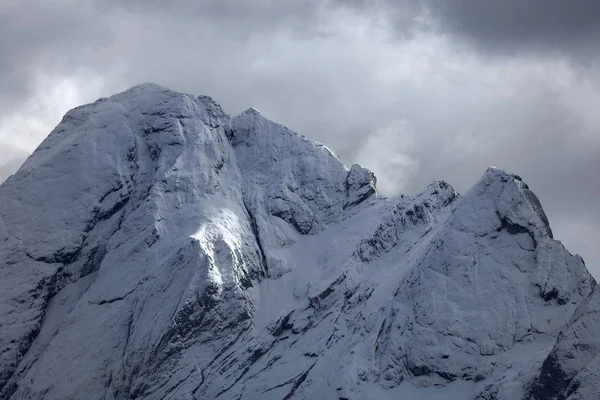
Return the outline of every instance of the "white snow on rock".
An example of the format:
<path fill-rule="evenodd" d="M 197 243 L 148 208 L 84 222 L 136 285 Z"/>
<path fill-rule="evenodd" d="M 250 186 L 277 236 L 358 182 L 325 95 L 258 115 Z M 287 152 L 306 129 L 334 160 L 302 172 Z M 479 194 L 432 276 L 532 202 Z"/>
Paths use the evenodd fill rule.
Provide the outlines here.
<path fill-rule="evenodd" d="M 265 118 L 254 108 L 230 118 L 211 97 L 182 94 L 151 84 L 142 84 L 117 95 L 72 110 L 12 177 L 0 186 L 0 398 L 5 399 L 393 399 L 593 399 L 597 390 L 598 291 L 581 258 L 571 255 L 553 236 L 539 201 L 519 177 L 491 167 L 471 190 L 462 197 L 446 182 L 432 182 L 419 196 L 378 197 L 374 173 L 357 164 L 347 168 L 328 148 Z"/>

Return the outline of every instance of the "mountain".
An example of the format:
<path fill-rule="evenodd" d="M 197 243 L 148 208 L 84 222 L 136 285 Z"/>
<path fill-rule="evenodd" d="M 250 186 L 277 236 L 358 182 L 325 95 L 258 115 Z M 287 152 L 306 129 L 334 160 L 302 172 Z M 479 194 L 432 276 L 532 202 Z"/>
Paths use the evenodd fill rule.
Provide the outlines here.
<path fill-rule="evenodd" d="M 555 239 L 538 199 L 518 176 L 490 167 L 476 184 L 461 197 L 447 182 L 432 182 L 419 196 L 378 197 L 375 174 L 357 164 L 347 168 L 328 148 L 265 118 L 254 108 L 230 118 L 211 97 L 182 94 L 151 84 L 143 84 L 111 97 L 71 110 L 15 174 L 0 186 L 0 399 L 467 399 L 478 400 L 525 399 L 598 399 L 600 360 L 600 292 L 580 257 L 572 255 Z"/>

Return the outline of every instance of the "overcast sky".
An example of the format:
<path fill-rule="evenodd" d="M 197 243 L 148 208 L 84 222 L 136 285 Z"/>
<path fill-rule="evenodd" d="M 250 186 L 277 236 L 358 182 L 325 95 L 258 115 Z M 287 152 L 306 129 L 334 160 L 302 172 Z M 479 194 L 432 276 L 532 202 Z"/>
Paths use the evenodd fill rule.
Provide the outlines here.
<path fill-rule="evenodd" d="M 385 194 L 416 193 L 434 179 L 445 179 L 463 193 L 481 176 L 487 166 L 494 165 L 521 175 L 541 200 L 557 237 L 571 252 L 581 254 L 597 279 L 600 273 L 600 0 L 348 0 L 326 1 L 294 0 L 35 0 L 1 0 L 0 5 L 0 182 L 12 173 L 71 108 L 123 90 L 135 84 L 150 81 L 187 93 L 211 95 L 232 115 L 254 105 L 268 117 L 321 142 L 336 152 L 347 164 L 359 162 L 377 173 L 379 190 Z"/>

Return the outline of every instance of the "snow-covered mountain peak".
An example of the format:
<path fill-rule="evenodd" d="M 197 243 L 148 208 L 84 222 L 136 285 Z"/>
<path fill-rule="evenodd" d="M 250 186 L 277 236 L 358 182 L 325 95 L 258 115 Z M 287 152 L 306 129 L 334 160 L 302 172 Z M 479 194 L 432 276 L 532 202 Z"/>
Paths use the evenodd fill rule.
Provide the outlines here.
<path fill-rule="evenodd" d="M 71 111 L 17 172 L 0 187 L 0 396 L 4 399 L 214 399 L 389 399 L 393 398 L 522 399 L 568 389 L 583 381 L 580 393 L 592 393 L 596 387 L 591 373 L 598 347 L 593 338 L 598 292 L 585 266 L 554 239 L 539 201 L 519 177 L 493 167 L 462 197 L 447 182 L 434 181 L 418 196 L 377 197 L 375 174 L 358 164 L 347 167 L 326 147 L 250 110 L 231 118 L 212 97 L 183 94 L 152 84 L 144 84 Z M 590 347 L 592 354 L 583 356 L 577 345 Z M 557 385 L 542 374 L 561 377 Z"/>
<path fill-rule="evenodd" d="M 473 203 L 470 211 L 466 211 L 465 215 L 460 215 L 457 219 L 463 224 L 469 224 L 475 220 L 480 220 L 479 227 L 482 231 L 490 228 L 481 223 L 481 220 L 493 225 L 499 220 L 501 224 L 509 229 L 517 231 L 530 231 L 533 236 L 548 236 L 552 239 L 552 232 L 547 218 L 539 200 L 518 175 L 514 175 L 496 167 L 489 167 L 481 178 L 464 196 L 464 203 Z M 494 213 L 497 218 L 493 217 L 490 212 Z"/>
<path fill-rule="evenodd" d="M 261 112 L 255 108 L 254 107 L 250 107 L 241 113 L 240 115 L 261 115 Z"/>

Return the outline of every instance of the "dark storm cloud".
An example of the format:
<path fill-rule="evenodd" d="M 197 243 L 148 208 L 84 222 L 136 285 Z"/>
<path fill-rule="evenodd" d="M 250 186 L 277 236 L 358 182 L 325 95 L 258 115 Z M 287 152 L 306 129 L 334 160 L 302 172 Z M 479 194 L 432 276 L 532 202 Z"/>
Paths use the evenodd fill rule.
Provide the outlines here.
<path fill-rule="evenodd" d="M 364 12 L 378 8 L 382 9 L 393 23 L 399 36 L 405 37 L 413 31 L 427 29 L 443 34 L 455 36 L 463 45 L 468 43 L 484 54 L 505 55 L 536 52 L 540 54 L 558 52 L 586 62 L 598 57 L 599 51 L 597 44 L 600 39 L 600 1 L 594 0 L 447 0 L 406 0 L 402 1 L 384 0 L 335 0 L 342 6 L 355 7 Z"/>
<path fill-rule="evenodd" d="M 533 51 L 559 51 L 586 59 L 598 57 L 597 43 L 600 38 L 600 2 L 596 0 L 525 0 L 429 0 L 429 10 L 443 31 L 454 33 L 476 44 L 480 49 L 504 52 Z"/>

